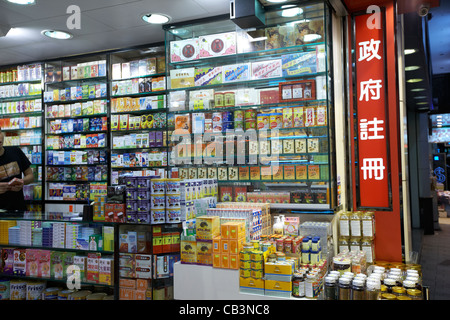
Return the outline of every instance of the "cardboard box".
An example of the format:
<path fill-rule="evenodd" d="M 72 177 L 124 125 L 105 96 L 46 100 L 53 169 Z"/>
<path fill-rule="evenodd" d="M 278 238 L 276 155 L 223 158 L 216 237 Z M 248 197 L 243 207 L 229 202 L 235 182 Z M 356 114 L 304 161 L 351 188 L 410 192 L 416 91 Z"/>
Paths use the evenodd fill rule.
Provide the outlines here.
<path fill-rule="evenodd" d="M 285 281 L 267 280 L 267 278 L 264 282 L 265 286 L 264 285 L 265 292 L 264 290 L 265 295 L 271 296 L 282 297 L 288 298 L 291 297 L 292 289 L 292 282 L 290 281 Z"/>
<path fill-rule="evenodd" d="M 240 276 L 239 281 L 239 286 L 240 291 L 244 293 L 259 294 L 263 295 L 264 293 L 265 285 L 265 281 L 262 279 L 254 279 L 249 277 L 245 278 Z"/>
<path fill-rule="evenodd" d="M 230 263 L 229 254 L 227 253 L 222 253 L 220 254 L 221 268 L 226 268 L 228 269 L 230 265 Z"/>
<path fill-rule="evenodd" d="M 213 267 L 218 268 L 222 267 L 221 266 L 221 254 L 219 253 L 213 253 Z"/>
<path fill-rule="evenodd" d="M 197 217 L 196 226 L 196 235 L 197 239 L 202 240 L 210 240 L 212 241 L 216 236 L 220 235 L 220 217 L 218 216 L 200 216 L 202 217 Z"/>
<path fill-rule="evenodd" d="M 239 269 L 239 264 L 240 260 L 239 258 L 239 254 L 229 254 L 229 268 L 232 269 Z"/>
<path fill-rule="evenodd" d="M 218 236 L 213 239 L 213 252 L 214 254 L 219 253 L 221 253 L 221 236 Z"/>
<path fill-rule="evenodd" d="M 213 264 L 213 256 L 212 258 L 213 253 L 213 249 L 212 241 L 204 240 L 198 240 L 196 244 L 197 246 L 197 264 L 201 265 L 205 265 L 212 266 Z"/>

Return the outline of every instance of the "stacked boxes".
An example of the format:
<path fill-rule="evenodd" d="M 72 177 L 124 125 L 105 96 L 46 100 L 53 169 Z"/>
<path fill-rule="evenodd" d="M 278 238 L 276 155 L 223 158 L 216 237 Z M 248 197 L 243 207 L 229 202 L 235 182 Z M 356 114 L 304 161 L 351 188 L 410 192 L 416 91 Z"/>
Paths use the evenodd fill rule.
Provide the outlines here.
<path fill-rule="evenodd" d="M 219 235 L 220 235 L 220 217 L 216 216 L 202 216 L 196 218 L 196 223 L 197 257 L 197 264 L 204 265 L 212 266 L 213 264 L 212 258 L 213 248 L 213 239 Z"/>
<path fill-rule="evenodd" d="M 245 222 L 233 222 L 226 222 L 221 224 L 221 234 L 213 239 L 213 267 L 236 269 L 240 268 L 239 267 L 239 253 L 242 248 L 245 241 Z"/>
<path fill-rule="evenodd" d="M 152 300 L 152 296 L 151 281 L 146 279 L 120 279 L 119 286 L 119 300 Z"/>

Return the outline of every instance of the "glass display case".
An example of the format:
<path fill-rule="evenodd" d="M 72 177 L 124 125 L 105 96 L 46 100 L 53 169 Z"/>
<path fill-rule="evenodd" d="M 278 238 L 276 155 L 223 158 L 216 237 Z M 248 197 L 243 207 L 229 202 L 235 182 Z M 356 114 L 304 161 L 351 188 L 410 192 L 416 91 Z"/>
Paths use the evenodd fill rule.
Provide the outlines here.
<path fill-rule="evenodd" d="M 217 179 L 219 184 L 219 201 L 238 201 L 270 203 L 272 209 L 332 211 L 336 205 L 336 188 L 332 90 L 330 22 L 328 6 L 322 0 L 303 5 L 292 4 L 287 8 L 264 2 L 265 16 L 265 27 L 240 29 L 227 15 L 165 26 L 168 85 L 168 120 L 170 145 L 169 164 L 172 170 L 172 176 L 177 175 L 182 179 Z"/>
<path fill-rule="evenodd" d="M 34 183 L 24 186 L 24 198 L 26 202 L 28 210 L 43 211 L 42 195 L 43 183 L 42 177 L 43 171 L 43 148 L 42 139 L 43 131 L 42 116 L 43 112 L 42 103 L 42 64 L 36 63 L 32 64 L 3 67 L 0 70 L 0 127 L 4 133 L 4 146 L 15 146 L 20 147 L 29 160 L 34 174 Z"/>
<path fill-rule="evenodd" d="M 109 164 L 108 157 L 108 116 L 107 59 L 106 54 L 97 54 L 46 62 L 44 71 L 45 85 L 43 96 L 45 109 L 45 132 L 46 166 L 45 178 L 46 194 L 46 202 L 81 202 L 93 201 L 95 196 L 105 194 L 108 181 Z"/>
<path fill-rule="evenodd" d="M 114 52 L 109 55 L 110 61 L 111 118 L 110 125 L 112 146 L 111 155 L 111 185 L 119 185 L 119 178 L 128 175 L 148 176 L 149 175 L 165 177 L 164 170 L 167 166 L 166 119 L 166 85 L 165 62 L 165 51 L 164 44 L 143 47 Z"/>

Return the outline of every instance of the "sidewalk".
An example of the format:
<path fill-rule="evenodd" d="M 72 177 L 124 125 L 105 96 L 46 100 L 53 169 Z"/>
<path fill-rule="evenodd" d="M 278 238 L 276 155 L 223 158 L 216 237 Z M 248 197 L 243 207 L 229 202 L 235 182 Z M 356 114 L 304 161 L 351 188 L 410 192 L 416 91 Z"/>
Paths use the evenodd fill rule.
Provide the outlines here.
<path fill-rule="evenodd" d="M 419 264 L 420 263 L 422 267 L 423 285 L 429 287 L 429 300 L 450 300 L 450 218 L 439 218 L 439 222 L 440 230 L 435 230 L 433 235 L 422 235 L 422 245 Z"/>

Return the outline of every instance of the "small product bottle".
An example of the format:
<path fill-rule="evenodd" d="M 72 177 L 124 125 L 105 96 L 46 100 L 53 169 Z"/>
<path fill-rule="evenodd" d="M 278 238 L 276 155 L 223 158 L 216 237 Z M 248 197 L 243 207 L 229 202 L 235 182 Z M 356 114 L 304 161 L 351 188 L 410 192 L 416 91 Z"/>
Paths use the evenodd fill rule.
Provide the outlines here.
<path fill-rule="evenodd" d="M 413 300 L 423 300 L 422 292 L 420 290 L 416 289 L 410 289 L 408 290 L 407 291 L 407 296 L 409 297 Z"/>
<path fill-rule="evenodd" d="M 302 273 L 294 273 L 292 283 L 292 293 L 293 297 L 298 298 L 304 297 L 304 274 Z"/>
<path fill-rule="evenodd" d="M 325 277 L 324 280 L 325 281 L 324 290 L 325 300 L 337 300 L 338 298 L 338 293 L 337 278 L 329 275 L 330 276 Z"/>
<path fill-rule="evenodd" d="M 309 264 L 311 263 L 310 258 L 310 250 L 308 250 L 302 249 L 302 253 L 301 258 L 302 260 L 302 264 Z"/>
<path fill-rule="evenodd" d="M 366 299 L 369 300 L 380 300 L 381 298 L 381 282 L 378 280 L 374 278 L 373 278 L 366 280 Z"/>
<path fill-rule="evenodd" d="M 305 284 L 305 297 L 310 299 L 314 299 L 316 297 L 317 283 L 317 278 L 316 274 L 312 273 L 308 273 L 306 277 Z"/>
<path fill-rule="evenodd" d="M 359 279 L 355 279 L 352 281 L 351 294 L 352 300 L 365 300 L 365 290 L 364 281 Z"/>
<path fill-rule="evenodd" d="M 339 278 L 339 300 L 351 300 L 351 294 L 350 285 L 351 279 L 347 277 L 343 277 Z"/>

